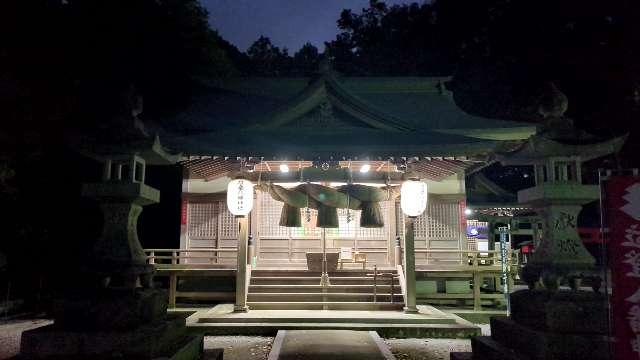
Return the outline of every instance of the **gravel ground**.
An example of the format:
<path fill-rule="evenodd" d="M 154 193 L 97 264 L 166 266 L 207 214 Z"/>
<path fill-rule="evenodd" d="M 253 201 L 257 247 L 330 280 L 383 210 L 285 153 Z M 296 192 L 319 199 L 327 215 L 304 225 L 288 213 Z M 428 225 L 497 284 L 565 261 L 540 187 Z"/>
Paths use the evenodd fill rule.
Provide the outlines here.
<path fill-rule="evenodd" d="M 209 360 L 206 355 L 207 349 L 224 348 L 224 360 L 267 360 L 274 338 L 272 337 L 246 336 L 206 336 L 204 342 L 205 355 L 204 360 Z"/>
<path fill-rule="evenodd" d="M 470 340 L 464 339 L 384 339 L 398 360 L 424 360 L 449 359 L 449 353 L 453 351 L 471 351 Z M 209 360 L 206 354 L 207 349 L 224 348 L 224 360 L 266 360 L 270 351 L 274 338 L 270 337 L 248 336 L 206 336 L 204 343 L 205 355 L 204 360 Z M 0 323 L 0 359 L 9 359 L 19 353 L 20 338 L 22 331 L 50 324 L 51 320 L 41 319 L 31 320 L 14 320 Z M 489 335 L 489 324 L 478 324 L 482 329 L 483 335 Z"/>
<path fill-rule="evenodd" d="M 397 360 L 448 360 L 450 357 L 450 352 L 467 352 L 471 351 L 471 344 L 470 340 L 464 339 L 385 339 L 385 341 L 390 348 Z"/>
<path fill-rule="evenodd" d="M 13 320 L 0 322 L 0 359 L 8 359 L 18 354 L 20 346 L 20 341 L 22 332 L 31 329 L 46 325 L 51 324 L 52 320 L 42 319 L 30 319 L 26 320 Z"/>
<path fill-rule="evenodd" d="M 468 339 L 418 339 L 414 338 L 402 339 L 395 339 L 391 338 L 385 340 L 391 351 L 398 360 L 450 360 L 450 352 L 471 352 L 471 341 Z M 475 324 L 481 328 L 482 335 L 486 336 L 490 335 L 490 328 L 489 324 Z"/>

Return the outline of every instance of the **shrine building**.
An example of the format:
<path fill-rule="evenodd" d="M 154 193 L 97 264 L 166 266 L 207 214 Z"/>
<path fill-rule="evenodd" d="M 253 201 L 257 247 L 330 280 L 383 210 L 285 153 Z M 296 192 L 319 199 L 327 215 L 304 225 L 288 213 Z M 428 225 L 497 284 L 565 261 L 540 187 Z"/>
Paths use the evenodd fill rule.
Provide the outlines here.
<path fill-rule="evenodd" d="M 548 216 L 576 217 L 582 205 L 597 198 L 597 189 L 582 184 L 581 163 L 618 151 L 625 138 L 602 140 L 575 130 L 565 116 L 566 97 L 554 88 L 553 101 L 539 105 L 543 122 L 537 124 L 486 118 L 467 113 L 458 107 L 448 86 L 449 77 L 342 77 L 325 65 L 317 75 L 307 78 L 231 78 L 218 81 L 196 95 L 188 109 L 169 119 L 159 119 L 145 130 L 157 137 L 124 146 L 111 145 L 95 156 L 105 163 L 105 180 L 144 182 L 145 164 L 180 163 L 183 169 L 181 231 L 173 249 L 138 249 L 140 261 L 154 265 L 157 275 L 169 277 L 170 307 L 184 299 L 234 303 L 237 311 L 256 309 L 416 310 L 416 304 L 472 305 L 475 309 L 504 302 L 503 288 L 518 279 L 518 259 L 509 242 L 511 233 L 526 232 L 532 235 L 532 244 L 549 256 L 532 260 L 532 268 L 564 266 L 590 267 L 594 263 L 575 233 L 568 234 L 574 253 L 564 253 L 554 245 Z M 511 196 L 511 203 L 482 208 L 482 204 L 468 204 L 467 183 L 498 195 L 505 193 L 478 171 L 495 162 L 533 167 L 536 186 Z M 507 252 L 502 254 L 494 241 L 498 224 L 506 229 Z M 406 182 L 418 182 L 424 194 L 401 197 Z M 205 289 L 189 286 L 190 276 L 211 276 Z M 404 201 L 424 202 L 415 216 L 408 216 Z M 234 216 L 229 206 L 249 206 L 247 216 Z M 572 204 L 572 212 L 555 213 L 555 204 Z M 244 180 L 232 195 L 227 193 L 234 178 Z M 508 262 L 508 281 L 503 280 L 501 262 Z M 478 228 L 483 230 L 484 243 L 478 247 Z M 530 222 L 529 230 L 518 229 L 517 223 Z M 122 171 L 123 163 L 130 169 L 129 181 Z M 468 219 L 474 227 L 469 234 Z"/>

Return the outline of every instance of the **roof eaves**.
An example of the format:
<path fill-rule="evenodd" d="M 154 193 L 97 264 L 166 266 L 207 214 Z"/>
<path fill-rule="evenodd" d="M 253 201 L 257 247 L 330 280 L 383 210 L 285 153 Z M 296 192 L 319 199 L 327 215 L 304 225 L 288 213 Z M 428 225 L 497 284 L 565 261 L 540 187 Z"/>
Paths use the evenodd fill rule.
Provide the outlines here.
<path fill-rule="evenodd" d="M 479 128 L 457 129 L 434 129 L 431 131 L 447 134 L 451 134 L 464 136 L 474 138 L 488 140 L 506 141 L 513 140 L 525 140 L 536 134 L 538 130 L 536 126 L 522 123 L 522 126 L 498 128 Z"/>

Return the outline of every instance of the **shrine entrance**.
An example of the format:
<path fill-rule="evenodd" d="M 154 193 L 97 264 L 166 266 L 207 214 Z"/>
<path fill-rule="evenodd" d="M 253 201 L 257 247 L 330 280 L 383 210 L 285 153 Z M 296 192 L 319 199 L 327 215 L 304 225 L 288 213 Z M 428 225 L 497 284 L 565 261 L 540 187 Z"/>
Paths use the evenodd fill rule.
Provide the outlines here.
<path fill-rule="evenodd" d="M 362 269 L 365 260 L 365 269 L 382 268 L 395 268 L 401 255 L 405 216 L 400 207 L 398 193 L 403 173 L 391 161 L 355 161 L 335 163 L 333 169 L 322 170 L 320 163 L 317 168 L 310 162 L 261 161 L 251 166 L 251 170 L 244 173 L 256 183 L 254 207 L 249 218 L 249 262 L 254 268 L 275 269 L 308 269 L 308 254 L 323 253 L 323 227 L 318 227 L 318 210 L 311 207 L 298 208 L 299 226 L 282 226 L 281 221 L 286 204 L 270 195 L 269 186 L 275 186 L 286 192 L 307 183 L 332 189 L 347 186 L 347 180 L 382 193 L 384 198 L 377 203 L 379 222 L 375 227 L 362 226 L 362 209 L 337 208 L 337 223 L 324 229 L 326 251 L 340 256 L 331 258 L 330 268 L 336 268 L 338 260 L 342 269 Z M 465 219 L 464 169 L 474 164 L 470 161 L 431 159 L 418 162 L 422 168 L 427 168 L 432 179 L 424 179 L 430 192 L 426 211 L 415 219 L 415 231 L 416 265 L 460 262 L 460 253 L 426 253 L 431 249 L 459 251 L 467 249 Z M 233 216 L 226 207 L 224 193 L 231 174 L 227 171 L 210 180 L 202 179 L 200 174 L 211 174 L 208 169 L 230 169 L 238 166 L 238 161 L 211 158 L 190 161 L 184 165 L 191 175 L 183 181 L 183 223 L 181 241 L 181 249 L 234 249 L 237 243 Z M 219 252 L 214 263 L 231 264 L 235 262 L 235 252 Z M 210 263 L 203 252 L 203 259 L 191 258 L 188 263 Z M 290 172 L 280 172 L 280 165 L 286 165 Z M 360 170 L 366 165 L 370 168 L 366 173 Z M 386 196 L 385 191 L 395 192 Z M 301 182 L 301 173 L 306 181 Z M 343 261 L 352 258 L 353 262 Z"/>

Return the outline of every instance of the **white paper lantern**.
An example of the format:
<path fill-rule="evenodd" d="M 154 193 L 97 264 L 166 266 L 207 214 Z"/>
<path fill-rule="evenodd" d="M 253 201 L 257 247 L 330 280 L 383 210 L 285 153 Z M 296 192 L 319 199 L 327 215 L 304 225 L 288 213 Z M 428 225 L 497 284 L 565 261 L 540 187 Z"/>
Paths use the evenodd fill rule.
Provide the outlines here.
<path fill-rule="evenodd" d="M 253 207 L 253 185 L 251 181 L 244 179 L 232 180 L 228 185 L 227 192 L 227 205 L 230 212 L 236 216 L 245 216 L 249 214 Z"/>
<path fill-rule="evenodd" d="M 421 181 L 415 180 L 406 180 L 401 187 L 401 207 L 404 214 L 410 217 L 416 217 L 423 213 L 426 207 L 428 194 L 427 191 L 427 184 Z"/>

